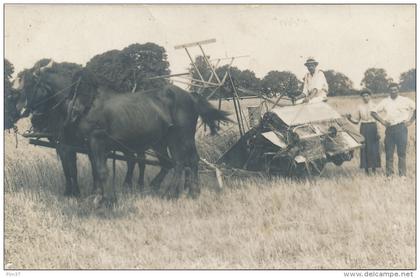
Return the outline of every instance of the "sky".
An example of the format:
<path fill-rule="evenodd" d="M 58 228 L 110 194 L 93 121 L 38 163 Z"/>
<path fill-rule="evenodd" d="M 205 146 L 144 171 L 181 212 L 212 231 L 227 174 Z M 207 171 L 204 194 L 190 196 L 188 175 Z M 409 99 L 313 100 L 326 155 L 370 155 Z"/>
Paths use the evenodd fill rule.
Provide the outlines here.
<path fill-rule="evenodd" d="M 332 69 L 344 73 L 354 82 L 354 87 L 359 88 L 365 70 L 372 67 L 386 68 L 388 75 L 398 81 L 401 73 L 415 67 L 415 5 L 409 5 L 64 5 L 22 5 L 10 4 L 5 6 L 5 57 L 14 64 L 16 72 L 32 67 L 35 62 L 43 58 L 51 58 L 58 62 L 66 61 L 84 64 L 97 54 L 114 49 L 121 49 L 133 43 L 153 42 L 162 46 L 166 49 L 172 73 L 184 72 L 189 65 L 189 61 L 184 50 L 174 50 L 175 45 L 214 38 L 217 42 L 204 46 L 205 52 L 213 58 L 221 58 L 229 56 L 250 55 L 237 60 L 232 64 L 243 70 L 250 69 L 261 79 L 270 70 L 287 70 L 296 74 L 301 79 L 307 71 L 303 64 L 310 55 L 319 61 L 319 67 L 324 70 Z M 194 57 L 200 53 L 196 47 L 190 50 Z"/>

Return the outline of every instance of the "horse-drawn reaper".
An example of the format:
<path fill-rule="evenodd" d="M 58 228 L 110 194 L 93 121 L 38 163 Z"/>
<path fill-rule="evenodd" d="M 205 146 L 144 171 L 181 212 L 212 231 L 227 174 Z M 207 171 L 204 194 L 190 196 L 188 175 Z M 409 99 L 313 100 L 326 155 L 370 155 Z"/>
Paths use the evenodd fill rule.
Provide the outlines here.
<path fill-rule="evenodd" d="M 88 155 L 92 168 L 93 182 L 93 192 L 99 195 L 97 201 L 112 205 L 116 199 L 115 183 L 108 180 L 107 158 L 114 158 L 113 166 L 115 171 L 115 158 L 127 161 L 128 168 L 124 184 L 131 186 L 134 166 L 136 162 L 140 165 L 139 189 L 143 190 L 144 164 L 159 165 L 161 170 L 151 183 L 151 187 L 156 193 L 170 168 L 175 168 L 172 183 L 163 193 L 169 197 L 176 197 L 185 189 L 181 178 L 185 171 L 185 185 L 191 196 L 197 196 L 200 191 L 198 184 L 198 166 L 199 158 L 196 147 L 195 138 L 198 116 L 210 129 L 212 134 L 216 133 L 220 122 L 230 121 L 227 112 L 221 110 L 221 97 L 218 109 L 213 107 L 206 98 L 196 93 L 189 93 L 178 87 L 170 85 L 150 90 L 134 92 L 120 92 L 100 86 L 92 72 L 78 65 L 69 63 L 57 63 L 45 59 L 38 62 L 32 69 L 22 72 L 15 87 L 16 95 L 11 98 L 16 104 L 8 121 L 8 127 L 19 118 L 15 115 L 17 109 L 21 117 L 31 114 L 33 129 L 27 136 L 37 138 L 29 140 L 32 144 L 56 148 L 61 160 L 66 180 L 65 195 L 76 196 L 80 194 L 77 178 L 76 153 L 84 153 Z M 236 87 L 229 70 L 233 57 L 224 76 L 219 76 L 207 58 L 205 60 L 211 70 L 210 79 L 204 79 L 186 48 L 198 46 L 206 57 L 201 45 L 215 41 L 210 40 L 178 46 L 185 49 L 200 79 L 189 79 L 190 85 L 200 88 L 209 88 L 213 91 L 207 98 L 211 97 L 226 83 L 230 85 L 240 138 L 214 165 L 202 159 L 207 166 L 215 170 L 219 186 L 223 184 L 221 172 L 262 172 L 281 175 L 320 174 L 325 164 L 330 161 L 338 165 L 352 158 L 354 150 L 362 145 L 363 137 L 347 125 L 340 115 L 326 103 L 294 105 L 294 96 L 288 97 L 292 106 L 280 106 L 281 95 L 275 102 L 257 93 L 267 109 L 262 115 L 260 109 L 255 110 L 253 117 L 258 123 L 246 131 L 239 93 L 248 94 L 248 89 Z M 155 160 L 146 159 L 145 153 L 152 149 Z M 153 78 L 167 78 L 184 76 L 183 73 Z M 272 109 L 268 109 L 267 103 L 273 103 Z M 48 141 L 39 140 L 46 137 Z"/>

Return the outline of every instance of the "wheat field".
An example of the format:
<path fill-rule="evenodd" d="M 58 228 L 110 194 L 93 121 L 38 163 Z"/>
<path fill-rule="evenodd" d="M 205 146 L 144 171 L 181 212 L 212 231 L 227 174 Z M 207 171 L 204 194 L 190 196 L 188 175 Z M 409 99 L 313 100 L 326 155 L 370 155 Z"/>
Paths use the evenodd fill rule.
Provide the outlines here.
<path fill-rule="evenodd" d="M 6 269 L 412 269 L 416 267 L 415 220 L 415 125 L 409 127 L 409 142 L 407 156 L 407 178 L 385 178 L 383 169 L 375 176 L 367 176 L 359 168 L 358 153 L 353 160 L 340 167 L 329 164 L 323 174 L 312 183 L 284 178 L 270 178 L 258 177 L 237 179 L 227 178 L 222 192 L 215 190 L 215 178 L 209 174 L 201 176 L 202 193 L 198 199 L 183 198 L 170 201 L 153 196 L 123 192 L 118 185 L 118 205 L 113 211 L 100 211 L 93 209 L 89 193 L 92 181 L 89 164 L 85 156 L 79 155 L 79 181 L 82 192 L 81 199 L 63 198 L 64 182 L 61 167 L 54 150 L 29 145 L 22 137 L 18 137 L 18 148 L 13 133 L 5 133 L 4 206 L 4 261 Z M 233 143 L 220 137 L 210 138 L 198 133 L 198 147 L 201 155 L 211 160 L 218 157 L 225 145 Z M 329 103 L 341 113 L 351 112 L 358 102 L 358 98 L 330 98 Z M 117 162 L 117 184 L 122 184 L 126 165 Z M 146 183 L 158 172 L 156 167 L 146 167 Z M 256 100 L 243 101 L 241 106 L 256 105 Z M 23 120 L 18 125 L 22 132 L 29 123 Z M 223 102 L 223 108 L 232 110 L 232 104 Z M 382 153 L 383 168 L 386 159 Z M 381 128 L 382 142 L 385 133 Z M 229 132 L 236 133 L 236 127 Z M 170 182 L 170 175 L 164 182 Z"/>

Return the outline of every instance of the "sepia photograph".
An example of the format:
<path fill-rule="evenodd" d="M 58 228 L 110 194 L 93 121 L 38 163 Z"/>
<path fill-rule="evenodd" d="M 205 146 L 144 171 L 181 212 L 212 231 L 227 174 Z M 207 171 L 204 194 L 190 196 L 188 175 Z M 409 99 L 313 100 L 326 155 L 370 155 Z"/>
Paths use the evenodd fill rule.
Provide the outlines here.
<path fill-rule="evenodd" d="M 416 268 L 416 4 L 53 4 L 5 3 L 3 7 L 4 108 L 3 231 L 3 270 L 11 275 L 27 270 L 337 270 L 345 277 L 411 277 Z"/>

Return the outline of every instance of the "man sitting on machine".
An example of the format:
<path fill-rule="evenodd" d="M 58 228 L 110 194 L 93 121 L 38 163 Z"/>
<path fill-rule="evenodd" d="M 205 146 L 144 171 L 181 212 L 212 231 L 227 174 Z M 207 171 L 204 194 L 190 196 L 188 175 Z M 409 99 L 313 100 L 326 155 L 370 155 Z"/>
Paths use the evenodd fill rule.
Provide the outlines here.
<path fill-rule="evenodd" d="M 303 80 L 304 80 L 303 89 L 301 96 L 301 98 L 296 101 L 295 104 L 306 103 L 311 103 L 326 102 L 327 100 L 328 89 L 328 85 L 323 71 L 317 68 L 318 62 L 313 58 L 308 58 L 304 65 L 307 67 L 308 71 L 305 76 Z"/>

